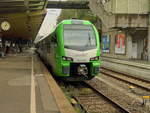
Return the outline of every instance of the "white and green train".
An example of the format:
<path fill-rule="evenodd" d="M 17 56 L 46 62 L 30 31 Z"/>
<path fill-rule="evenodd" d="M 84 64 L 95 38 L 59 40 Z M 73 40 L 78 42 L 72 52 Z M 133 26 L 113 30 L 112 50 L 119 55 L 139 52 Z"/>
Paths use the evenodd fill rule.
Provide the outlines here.
<path fill-rule="evenodd" d="M 40 56 L 44 61 L 44 62 L 50 66 L 51 66 L 51 69 L 55 76 L 63 78 L 66 80 L 83 80 L 90 79 L 99 74 L 99 68 L 101 63 L 100 58 L 100 50 L 99 35 L 95 27 L 90 21 L 72 19 L 70 20 L 65 20 L 59 23 L 57 26 L 50 35 L 39 41 L 36 45 L 38 48 L 37 50 Z"/>

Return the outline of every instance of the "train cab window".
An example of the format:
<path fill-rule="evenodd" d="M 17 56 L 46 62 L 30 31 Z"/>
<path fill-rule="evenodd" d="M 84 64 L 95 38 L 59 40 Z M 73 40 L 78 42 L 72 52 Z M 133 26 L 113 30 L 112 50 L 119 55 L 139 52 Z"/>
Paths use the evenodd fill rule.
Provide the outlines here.
<path fill-rule="evenodd" d="M 64 25 L 64 44 L 65 48 L 74 50 L 83 51 L 87 50 L 96 49 L 97 44 L 96 40 L 96 36 L 92 25 Z"/>

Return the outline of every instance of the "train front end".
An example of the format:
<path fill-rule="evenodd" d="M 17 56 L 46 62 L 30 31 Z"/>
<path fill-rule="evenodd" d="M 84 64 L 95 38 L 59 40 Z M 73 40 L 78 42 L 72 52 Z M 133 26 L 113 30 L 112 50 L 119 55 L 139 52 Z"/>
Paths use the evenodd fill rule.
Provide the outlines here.
<path fill-rule="evenodd" d="M 90 79 L 99 74 L 100 60 L 100 49 L 99 38 L 98 33 L 94 25 L 92 25 L 89 21 L 73 20 L 63 24 L 63 35 L 62 41 L 61 39 L 63 49 L 60 51 L 62 52 L 61 57 L 60 67 L 61 75 L 59 76 L 63 76 L 64 79 L 71 80 L 85 80 Z"/>

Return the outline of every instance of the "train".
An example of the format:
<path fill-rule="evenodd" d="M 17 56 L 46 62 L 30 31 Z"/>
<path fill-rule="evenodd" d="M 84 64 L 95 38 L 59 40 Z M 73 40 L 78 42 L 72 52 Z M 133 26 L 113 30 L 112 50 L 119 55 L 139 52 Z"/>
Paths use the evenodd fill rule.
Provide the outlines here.
<path fill-rule="evenodd" d="M 58 78 L 69 81 L 76 81 L 89 80 L 98 75 L 100 71 L 100 66 L 101 62 L 100 57 L 100 49 L 99 34 L 96 28 L 91 22 L 86 20 L 68 19 L 69 20 L 64 20 L 59 23 L 52 31 L 49 35 L 40 40 L 35 44 L 37 48 L 37 52 L 42 60 L 49 66 L 52 71 L 53 75 Z"/>

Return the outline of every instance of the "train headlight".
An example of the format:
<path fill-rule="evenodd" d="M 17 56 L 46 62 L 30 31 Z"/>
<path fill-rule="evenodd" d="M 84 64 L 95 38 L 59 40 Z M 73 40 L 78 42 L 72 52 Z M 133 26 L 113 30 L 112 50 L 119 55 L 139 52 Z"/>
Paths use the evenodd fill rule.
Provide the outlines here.
<path fill-rule="evenodd" d="M 91 58 L 90 57 L 90 61 L 98 61 L 99 60 L 99 56 Z"/>
<path fill-rule="evenodd" d="M 73 58 L 69 57 L 62 56 L 64 57 L 61 58 L 65 61 L 73 61 Z"/>

